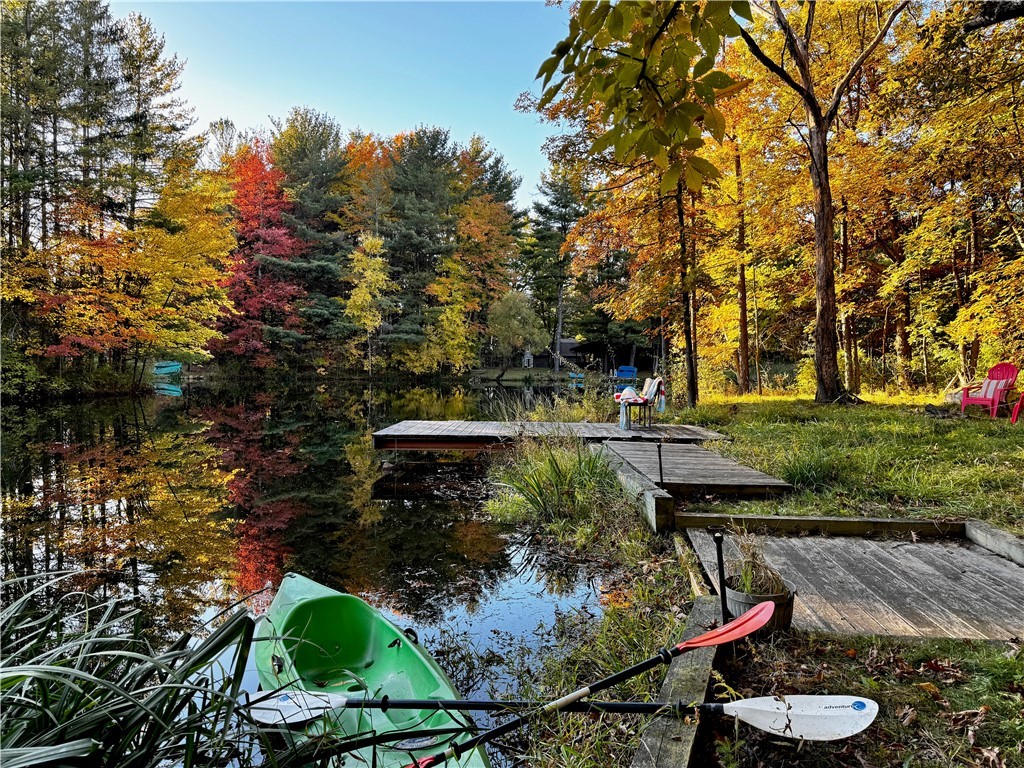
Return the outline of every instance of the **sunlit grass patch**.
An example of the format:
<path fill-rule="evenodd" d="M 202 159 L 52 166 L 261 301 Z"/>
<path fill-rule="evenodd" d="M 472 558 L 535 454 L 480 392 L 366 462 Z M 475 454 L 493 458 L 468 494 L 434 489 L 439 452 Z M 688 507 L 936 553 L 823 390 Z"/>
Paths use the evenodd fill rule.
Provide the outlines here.
<path fill-rule="evenodd" d="M 705 446 L 793 484 L 797 493 L 766 503 L 719 501 L 714 511 L 800 515 L 850 515 L 874 517 L 934 517 L 948 519 L 979 518 L 1024 534 L 1024 428 L 1010 425 L 1008 420 L 981 416 L 936 418 L 918 406 L 904 402 L 850 406 L 819 406 L 808 400 L 772 398 L 759 401 L 746 398 L 733 401 L 717 401 L 673 415 L 676 420 L 708 426 L 734 439 Z"/>

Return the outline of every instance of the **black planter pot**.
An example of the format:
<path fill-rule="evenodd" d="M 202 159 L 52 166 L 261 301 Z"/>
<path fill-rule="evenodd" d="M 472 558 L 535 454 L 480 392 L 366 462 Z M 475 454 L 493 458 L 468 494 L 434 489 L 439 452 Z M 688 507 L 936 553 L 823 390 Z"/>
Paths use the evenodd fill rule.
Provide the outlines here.
<path fill-rule="evenodd" d="M 751 594 L 732 589 L 727 583 L 725 588 L 727 605 L 729 612 L 733 618 L 740 616 L 761 602 L 769 601 L 775 603 L 775 610 L 769 622 L 757 634 L 766 634 L 773 631 L 790 629 L 792 622 L 794 603 L 796 591 L 792 584 L 786 582 L 787 591 L 782 593 L 766 595 Z"/>

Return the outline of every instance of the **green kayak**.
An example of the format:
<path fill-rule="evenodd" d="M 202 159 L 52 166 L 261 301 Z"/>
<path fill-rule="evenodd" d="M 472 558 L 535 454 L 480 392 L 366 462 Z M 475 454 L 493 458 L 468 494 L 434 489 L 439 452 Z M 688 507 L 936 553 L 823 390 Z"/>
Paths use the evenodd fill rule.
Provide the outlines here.
<path fill-rule="evenodd" d="M 278 692 L 283 713 L 291 702 L 306 702 L 316 697 L 325 702 L 318 717 L 309 720 L 282 715 L 282 722 L 302 723 L 291 727 L 303 738 L 328 734 L 346 739 L 366 736 L 396 733 L 392 741 L 352 751 L 345 756 L 344 765 L 406 766 L 415 759 L 435 754 L 455 739 L 466 740 L 468 733 L 418 735 L 418 731 L 460 729 L 472 720 L 462 712 L 361 709 L 358 700 L 387 697 L 395 699 L 451 699 L 459 697 L 449 679 L 417 641 L 359 598 L 332 590 L 295 573 L 286 574 L 266 616 L 256 625 L 254 653 L 260 683 L 265 692 Z M 489 761 L 482 747 L 448 763 L 466 768 L 489 768 Z"/>

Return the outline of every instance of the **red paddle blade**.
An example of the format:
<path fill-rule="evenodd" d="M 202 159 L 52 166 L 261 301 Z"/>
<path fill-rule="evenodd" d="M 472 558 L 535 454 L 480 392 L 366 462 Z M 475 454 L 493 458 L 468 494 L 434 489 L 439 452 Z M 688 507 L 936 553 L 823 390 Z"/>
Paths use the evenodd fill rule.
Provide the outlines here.
<path fill-rule="evenodd" d="M 695 648 L 717 645 L 735 641 L 745 637 L 765 626 L 773 614 L 775 607 L 773 602 L 766 601 L 758 604 L 753 608 L 730 622 L 695 638 L 682 642 L 675 647 L 676 651 L 681 652 Z"/>

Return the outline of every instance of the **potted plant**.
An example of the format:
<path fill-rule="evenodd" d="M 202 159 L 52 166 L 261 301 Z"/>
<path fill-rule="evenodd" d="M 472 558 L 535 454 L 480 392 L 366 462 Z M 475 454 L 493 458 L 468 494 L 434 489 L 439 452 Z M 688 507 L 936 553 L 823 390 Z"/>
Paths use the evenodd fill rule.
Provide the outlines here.
<path fill-rule="evenodd" d="M 739 557 L 730 563 L 730 574 L 725 577 L 726 604 L 732 617 L 741 615 L 761 602 L 770 601 L 776 604 L 775 612 L 763 632 L 790 628 L 792 622 L 793 608 L 796 591 L 764 557 L 762 543 L 759 537 L 742 530 L 737 533 L 736 541 L 739 551 Z"/>

